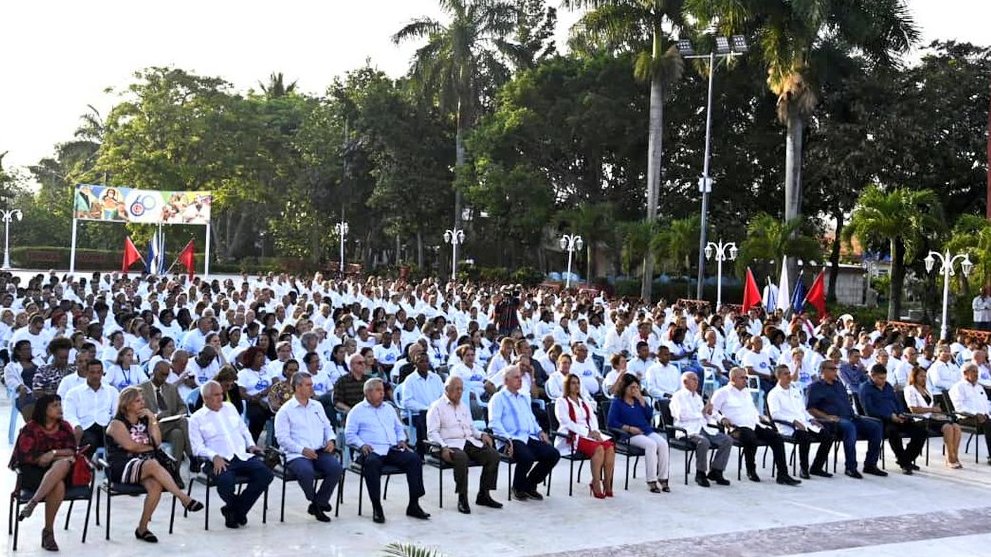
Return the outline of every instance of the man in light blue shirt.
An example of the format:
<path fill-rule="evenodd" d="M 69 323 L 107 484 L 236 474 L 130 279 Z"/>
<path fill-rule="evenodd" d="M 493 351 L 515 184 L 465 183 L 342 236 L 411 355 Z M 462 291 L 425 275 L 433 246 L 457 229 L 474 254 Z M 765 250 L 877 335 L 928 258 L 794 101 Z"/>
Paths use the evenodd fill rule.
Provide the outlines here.
<path fill-rule="evenodd" d="M 402 406 L 412 413 L 411 421 L 416 430 L 417 436 L 416 451 L 422 457 L 425 453 L 425 440 L 427 436 L 426 419 L 426 412 L 433 402 L 444 396 L 444 384 L 439 375 L 429 370 L 429 358 L 427 354 L 421 351 L 414 358 L 415 372 L 410 374 L 402 384 Z"/>
<path fill-rule="evenodd" d="M 321 522 L 330 522 L 330 517 L 325 513 L 331 510 L 330 499 L 343 471 L 342 465 L 334 455 L 336 435 L 320 403 L 313 397 L 314 393 L 312 376 L 306 372 L 297 372 L 290 381 L 295 395 L 281 407 L 275 417 L 275 435 L 281 449 L 286 453 L 287 467 L 297 478 L 299 484 L 309 502 L 308 512 Z M 316 476 L 319 472 L 324 479 L 319 490 L 315 489 Z"/>
<path fill-rule="evenodd" d="M 345 431 L 347 444 L 361 452 L 355 460 L 363 466 L 365 481 L 373 508 L 373 522 L 385 523 L 380 497 L 381 472 L 384 465 L 394 466 L 406 472 L 410 500 L 405 514 L 414 518 L 427 519 L 431 516 L 420 508 L 417 500 L 425 494 L 422 476 L 422 460 L 407 444 L 405 429 L 392 406 L 383 403 L 385 397 L 383 381 L 377 377 L 365 381 L 364 390 L 365 399 L 352 407 L 348 415 Z"/>
<path fill-rule="evenodd" d="M 539 501 L 543 498 L 535 487 L 543 481 L 560 459 L 560 453 L 550 444 L 546 433 L 541 430 L 532 411 L 530 399 L 521 392 L 522 383 L 521 370 L 514 364 L 504 369 L 504 387 L 493 396 L 489 403 L 489 424 L 495 434 L 509 440 L 505 445 L 505 453 L 517 463 L 512 486 L 512 495 L 518 500 L 534 499 Z"/>

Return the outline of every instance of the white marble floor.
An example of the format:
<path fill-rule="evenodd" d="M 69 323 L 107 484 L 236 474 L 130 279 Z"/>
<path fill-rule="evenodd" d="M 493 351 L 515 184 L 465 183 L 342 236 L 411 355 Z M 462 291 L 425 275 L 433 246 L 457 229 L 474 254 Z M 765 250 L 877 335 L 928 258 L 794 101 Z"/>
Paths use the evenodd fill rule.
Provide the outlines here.
<path fill-rule="evenodd" d="M 965 470 L 953 471 L 942 466 L 940 440 L 933 439 L 931 465 L 910 478 L 894 472 L 887 478 L 869 478 L 858 481 L 841 476 L 806 481 L 797 489 L 774 485 L 766 468 L 763 483 L 735 482 L 735 457 L 731 466 L 733 486 L 706 489 L 682 483 L 682 453 L 672 453 L 672 494 L 649 494 L 641 480 L 631 480 L 629 491 L 619 490 L 613 500 L 590 499 L 585 485 L 576 485 L 574 498 L 567 495 L 568 464 L 563 460 L 556 470 L 551 495 L 542 502 L 506 502 L 506 469 L 503 465 L 497 499 L 507 504 L 501 511 L 475 508 L 470 516 L 456 512 L 452 476 L 445 471 L 445 507 L 438 509 L 436 469 L 425 468 L 426 497 L 420 503 L 434 516 L 426 523 L 403 516 L 406 499 L 404 479 L 393 480 L 385 506 L 387 524 L 373 525 L 366 500 L 364 517 L 357 517 L 357 476 L 348 475 L 340 517 L 329 524 L 318 523 L 307 515 L 299 487 L 288 485 L 286 523 L 278 523 L 279 483 L 272 483 L 268 524 L 261 524 L 260 502 L 251 516 L 248 528 L 226 530 L 216 505 L 211 514 L 211 531 L 204 532 L 202 514 L 176 520 L 175 534 L 168 535 L 168 502 L 162 503 L 151 526 L 160 539 L 160 550 L 176 551 L 188 557 L 213 556 L 227 547 L 243 555 L 293 555 L 317 551 L 326 556 L 380 555 L 389 542 L 411 542 L 440 550 L 445 555 L 536 555 L 557 553 L 579 555 L 666 555 L 664 540 L 704 547 L 707 540 L 726 540 L 757 531 L 792 528 L 802 540 L 790 554 L 810 553 L 822 548 L 813 533 L 857 520 L 903 527 L 895 517 L 913 515 L 931 516 L 945 522 L 964 510 L 991 506 L 991 466 L 965 459 Z M 115 498 L 111 541 L 103 540 L 104 531 L 91 522 L 87 543 L 80 543 L 84 512 L 75 508 L 69 531 L 55 531 L 63 552 L 82 557 L 93 556 L 110 557 L 147 549 L 132 537 L 141 499 Z M 991 527 L 984 531 L 967 531 L 967 535 L 929 540 L 914 528 L 906 530 L 907 543 L 890 543 L 890 539 L 868 548 L 872 555 L 985 555 Z M 22 523 L 18 555 L 40 554 L 41 512 Z M 821 555 L 861 555 L 869 550 L 863 546 L 838 549 Z M 6 400 L 0 406 L 0 431 L 6 432 L 10 412 Z M 13 486 L 13 473 L 0 474 L 0 484 L 7 494 Z M 0 456 L 6 464 L 11 448 L 3 441 Z M 203 498 L 202 486 L 196 486 L 193 497 Z M 472 470 L 471 485 L 477 485 L 477 470 Z M 624 462 L 620 456 L 616 471 L 621 475 Z"/>

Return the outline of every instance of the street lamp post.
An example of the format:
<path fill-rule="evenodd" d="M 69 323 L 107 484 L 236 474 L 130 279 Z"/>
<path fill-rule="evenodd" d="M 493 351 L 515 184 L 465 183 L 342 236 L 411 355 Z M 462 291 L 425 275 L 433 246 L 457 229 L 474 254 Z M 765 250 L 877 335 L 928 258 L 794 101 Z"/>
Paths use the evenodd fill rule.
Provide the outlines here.
<path fill-rule="evenodd" d="M 709 259 L 714 256 L 717 263 L 717 295 L 716 312 L 721 306 L 722 265 L 725 260 L 734 260 L 738 253 L 738 249 L 735 243 L 731 242 L 723 243 L 721 238 L 718 243 L 708 242 L 703 251 L 705 258 Z"/>
<path fill-rule="evenodd" d="M 575 250 L 581 250 L 583 246 L 583 240 L 580 235 L 569 235 L 565 234 L 560 239 L 560 245 L 563 250 L 567 250 L 568 254 L 566 281 L 566 288 L 570 288 L 570 283 L 573 254 Z"/>
<path fill-rule="evenodd" d="M 22 219 L 23 215 L 19 209 L 13 209 L 11 210 L 1 210 L 2 217 L 5 224 L 5 241 L 4 252 L 3 269 L 10 269 L 9 248 L 10 224 L 16 217 L 17 222 Z"/>
<path fill-rule="evenodd" d="M 679 40 L 676 45 L 683 59 L 701 59 L 708 58 L 709 62 L 708 91 L 706 114 L 706 134 L 702 176 L 699 180 L 699 190 L 702 194 L 697 286 L 697 298 L 702 299 L 705 258 L 703 252 L 707 244 L 706 232 L 707 228 L 708 199 L 712 189 L 713 181 L 710 176 L 713 83 L 716 66 L 716 59 L 728 59 L 745 53 L 748 48 L 745 37 L 741 35 L 733 35 L 732 37 L 716 36 L 716 48 L 707 54 L 696 54 L 689 40 Z"/>
<path fill-rule="evenodd" d="M 349 231 L 349 227 L 348 223 L 342 220 L 341 222 L 335 223 L 335 229 L 340 241 L 340 268 L 339 270 L 342 277 L 345 276 L 345 243 L 346 237 Z"/>
<path fill-rule="evenodd" d="M 944 254 L 934 251 L 930 251 L 924 261 L 927 272 L 932 272 L 937 260 L 941 263 L 939 271 L 943 274 L 943 289 L 942 316 L 940 338 L 947 341 L 948 327 L 947 328 L 948 315 L 949 278 L 955 275 L 953 268 L 958 261 L 964 274 L 968 276 L 973 267 L 968 254 L 963 253 L 951 255 L 948 249 Z"/>
<path fill-rule="evenodd" d="M 457 280 L 456 272 L 457 268 L 457 257 L 458 245 L 463 244 L 465 236 L 464 231 L 461 229 L 456 228 L 446 230 L 444 234 L 444 241 L 452 245 L 452 273 L 451 277 L 453 281 Z"/>

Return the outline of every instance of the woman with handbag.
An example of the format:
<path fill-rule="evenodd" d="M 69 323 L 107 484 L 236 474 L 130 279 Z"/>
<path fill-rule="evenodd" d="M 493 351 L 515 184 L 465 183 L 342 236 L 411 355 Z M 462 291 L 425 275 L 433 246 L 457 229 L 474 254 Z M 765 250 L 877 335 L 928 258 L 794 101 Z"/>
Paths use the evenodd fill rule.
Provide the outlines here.
<path fill-rule="evenodd" d="M 156 544 L 158 538 L 146 528 L 163 492 L 167 491 L 179 499 L 186 510 L 196 512 L 203 509 L 203 504 L 191 498 L 180 489 L 169 470 L 159 462 L 159 458 L 169 458 L 158 448 L 161 443 L 161 434 L 156 417 L 145 405 L 140 388 L 131 386 L 124 389 L 120 394 L 117 414 L 107 428 L 106 448 L 111 482 L 143 486 L 147 492 L 142 513 L 135 533 L 136 539 Z"/>
<path fill-rule="evenodd" d="M 906 404 L 910 412 L 924 416 L 929 430 L 943 435 L 946 452 L 945 465 L 953 469 L 959 469 L 964 468 L 959 460 L 959 448 L 962 432 L 960 426 L 952 421 L 953 417 L 944 413 L 935 403 L 927 387 L 927 371 L 919 366 L 913 366 L 908 375 L 908 383 L 903 392 Z"/>
<path fill-rule="evenodd" d="M 22 509 L 17 518 L 20 522 L 31 515 L 38 503 L 45 501 L 45 525 L 42 531 L 42 548 L 51 551 L 58 551 L 53 528 L 54 520 L 72 479 L 77 453 L 75 436 L 71 425 L 63 419 L 61 399 L 58 395 L 48 394 L 40 397 L 35 404 L 31 418 L 19 433 L 10 462 L 10 468 L 19 470 L 19 489 L 34 491 L 34 496 Z M 79 460 L 83 466 L 88 466 L 84 458 Z"/>
<path fill-rule="evenodd" d="M 610 438 L 599 431 L 596 413 L 593 407 L 581 397 L 581 380 L 577 375 L 569 374 L 565 379 L 563 395 L 555 401 L 555 415 L 560 425 L 557 431 L 567 437 L 558 436 L 555 445 L 562 454 L 577 452 L 589 458 L 591 462 L 592 476 L 590 491 L 593 496 L 600 499 L 613 496 L 613 482 L 615 459 L 615 447 Z"/>

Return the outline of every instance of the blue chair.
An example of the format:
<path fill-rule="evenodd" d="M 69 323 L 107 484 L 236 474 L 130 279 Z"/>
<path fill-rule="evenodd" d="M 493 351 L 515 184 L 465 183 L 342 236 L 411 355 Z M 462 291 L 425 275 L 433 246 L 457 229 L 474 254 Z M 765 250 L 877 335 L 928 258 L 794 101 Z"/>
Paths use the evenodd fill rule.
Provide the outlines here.
<path fill-rule="evenodd" d="M 11 413 L 9 422 L 8 443 L 9 445 L 13 445 L 16 437 L 18 422 L 20 415 L 16 405 L 17 395 L 13 390 L 7 388 L 7 393 L 11 403 Z"/>
<path fill-rule="evenodd" d="M 17 550 L 20 522 L 17 517 L 21 510 L 21 506 L 27 504 L 35 494 L 35 490 L 21 489 L 21 477 L 20 470 L 14 469 L 17 476 L 15 486 L 10 495 L 8 522 L 8 534 L 12 536 L 13 542 L 13 551 Z M 85 543 L 88 531 L 88 525 L 91 511 L 94 488 L 94 478 L 85 486 L 68 488 L 63 501 L 70 502 L 66 514 L 64 530 L 68 529 L 74 501 L 86 501 L 86 512 L 82 537 L 82 543 Z"/>

